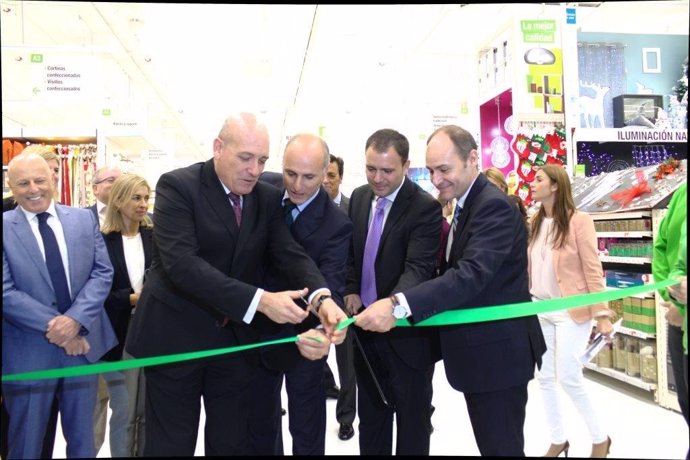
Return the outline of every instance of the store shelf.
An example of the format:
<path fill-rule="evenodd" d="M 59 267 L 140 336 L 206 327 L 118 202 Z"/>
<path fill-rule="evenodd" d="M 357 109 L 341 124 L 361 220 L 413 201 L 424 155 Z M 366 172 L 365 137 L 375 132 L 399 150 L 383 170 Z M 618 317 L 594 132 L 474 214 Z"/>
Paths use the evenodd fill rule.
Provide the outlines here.
<path fill-rule="evenodd" d="M 652 237 L 654 232 L 650 231 L 607 231 L 597 231 L 597 238 L 605 237 L 626 238 L 631 238 Z"/>
<path fill-rule="evenodd" d="M 655 297 L 654 291 L 650 291 L 648 292 L 637 294 L 627 296 L 630 297 L 634 297 L 643 299 L 647 298 L 648 299 L 654 299 Z M 607 291 L 608 290 L 618 290 L 622 288 L 618 288 L 610 286 L 606 286 Z"/>
<path fill-rule="evenodd" d="M 639 378 L 630 376 L 623 372 L 610 368 L 602 368 L 593 363 L 585 363 L 586 368 L 624 382 L 647 391 L 655 391 L 657 388 L 657 384 L 643 381 Z"/>
<path fill-rule="evenodd" d="M 656 334 L 652 334 L 643 332 L 638 330 L 620 326 L 618 332 L 626 335 L 644 339 L 656 339 Z"/>
<path fill-rule="evenodd" d="M 590 213 L 595 220 L 616 220 L 631 219 L 647 217 L 651 217 L 651 211 L 647 210 L 642 210 L 640 211 L 617 212 L 609 213 Z"/>
<path fill-rule="evenodd" d="M 600 255 L 599 257 L 602 262 L 619 263 L 628 264 L 634 264 L 638 265 L 651 264 L 651 257 L 632 257 L 614 256 L 610 256 Z"/>

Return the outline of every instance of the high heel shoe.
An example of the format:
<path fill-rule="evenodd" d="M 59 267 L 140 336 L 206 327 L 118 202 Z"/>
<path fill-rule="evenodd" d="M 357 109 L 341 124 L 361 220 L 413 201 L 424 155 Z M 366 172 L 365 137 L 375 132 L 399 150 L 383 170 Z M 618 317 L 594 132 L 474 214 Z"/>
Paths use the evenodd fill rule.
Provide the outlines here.
<path fill-rule="evenodd" d="M 610 451 L 611 439 L 607 435 L 607 439 L 605 441 L 598 443 L 594 443 L 592 446 L 591 458 L 606 458 Z"/>
<path fill-rule="evenodd" d="M 565 457 L 568 457 L 569 446 L 569 442 L 567 440 L 561 444 L 551 444 L 548 450 L 544 455 L 544 457 L 558 457 L 562 453 L 564 453 Z"/>

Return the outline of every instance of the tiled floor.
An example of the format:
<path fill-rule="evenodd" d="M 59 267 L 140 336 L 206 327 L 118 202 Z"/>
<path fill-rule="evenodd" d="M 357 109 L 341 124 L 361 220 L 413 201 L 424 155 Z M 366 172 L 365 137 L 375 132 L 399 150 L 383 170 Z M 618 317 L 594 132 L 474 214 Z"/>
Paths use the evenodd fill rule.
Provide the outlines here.
<path fill-rule="evenodd" d="M 601 417 L 612 440 L 610 457 L 638 459 L 684 459 L 688 448 L 688 428 L 679 413 L 661 407 L 653 401 L 652 394 L 587 370 L 588 385 L 597 405 L 601 410 Z M 462 394 L 452 389 L 446 381 L 443 366 L 438 363 L 434 379 L 435 386 L 434 403 L 436 410 L 432 419 L 435 430 L 431 438 L 431 455 L 479 456 L 479 452 L 474 441 Z M 533 380 L 529 386 L 529 397 L 525 427 L 525 452 L 527 456 L 541 456 L 547 449 L 549 441 L 537 383 Z M 567 398 L 564 403 L 571 457 L 588 457 L 591 449 L 591 440 L 581 419 Z M 358 435 L 347 441 L 342 441 L 337 438 L 338 425 L 335 419 L 335 400 L 329 400 L 326 450 L 327 455 L 359 455 Z M 54 454 L 55 458 L 65 458 L 65 447 L 62 435 L 58 432 Z M 285 416 L 284 421 L 284 449 L 287 455 L 291 453 L 291 441 Z M 203 456 L 203 426 L 199 432 L 196 455 Z M 108 439 L 97 457 L 110 457 Z M 330 353 L 329 360 L 333 373 L 337 372 L 334 353 Z M 357 420 L 354 426 L 357 432 Z"/>

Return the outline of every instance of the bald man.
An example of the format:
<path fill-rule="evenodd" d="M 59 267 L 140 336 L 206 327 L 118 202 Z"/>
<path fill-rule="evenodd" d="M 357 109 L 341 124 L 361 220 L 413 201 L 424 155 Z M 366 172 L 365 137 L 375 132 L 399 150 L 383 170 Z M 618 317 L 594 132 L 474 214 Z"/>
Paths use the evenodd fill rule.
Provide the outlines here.
<path fill-rule="evenodd" d="M 138 358 L 237 346 L 259 342 L 252 324 L 258 312 L 275 322 L 297 324 L 305 320 L 312 311 L 318 315 L 325 332 L 304 333 L 322 341 L 300 338 L 298 345 L 301 354 L 309 359 L 322 359 L 331 343 L 343 343 L 346 330 L 336 331 L 335 325 L 347 317 L 332 298 L 326 282 L 313 261 L 293 238 L 284 220 L 279 189 L 257 181 L 269 157 L 269 137 L 267 129 L 253 114 L 243 113 L 226 119 L 213 145 L 213 159 L 163 174 L 156 187 L 153 260 L 132 321 L 126 351 Z M 144 456 L 194 456 L 202 397 L 206 416 L 205 437 L 205 455 L 243 455 L 247 450 L 250 391 L 259 363 L 257 350 L 145 369 L 146 389 L 146 439 Z M 264 260 L 278 268 L 280 277 L 291 290 L 272 292 L 262 288 Z M 295 302 L 306 298 L 309 311 Z"/>

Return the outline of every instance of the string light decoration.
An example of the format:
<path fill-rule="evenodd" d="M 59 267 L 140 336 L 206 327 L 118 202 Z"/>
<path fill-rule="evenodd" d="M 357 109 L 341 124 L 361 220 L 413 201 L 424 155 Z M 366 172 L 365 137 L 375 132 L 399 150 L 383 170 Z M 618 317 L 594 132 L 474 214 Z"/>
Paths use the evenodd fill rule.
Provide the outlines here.
<path fill-rule="evenodd" d="M 495 103 L 497 107 L 497 126 L 496 124 L 497 133 L 493 140 L 491 141 L 490 146 L 492 152 L 491 157 L 492 164 L 498 168 L 504 168 L 510 163 L 510 156 L 508 152 L 509 146 L 509 141 L 502 136 L 500 112 L 500 101 L 499 97 L 495 97 Z"/>

